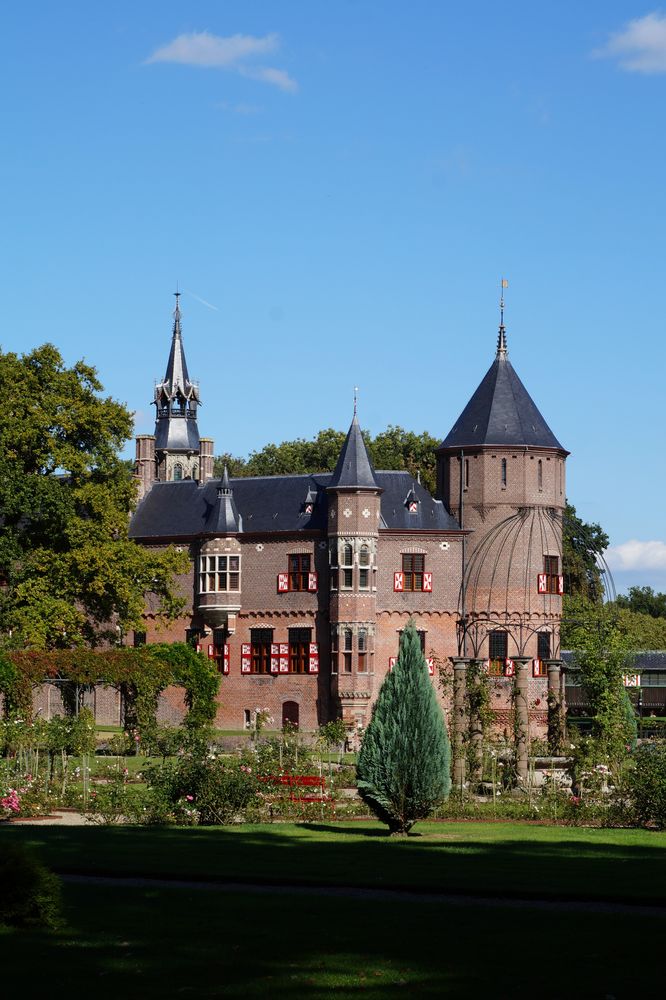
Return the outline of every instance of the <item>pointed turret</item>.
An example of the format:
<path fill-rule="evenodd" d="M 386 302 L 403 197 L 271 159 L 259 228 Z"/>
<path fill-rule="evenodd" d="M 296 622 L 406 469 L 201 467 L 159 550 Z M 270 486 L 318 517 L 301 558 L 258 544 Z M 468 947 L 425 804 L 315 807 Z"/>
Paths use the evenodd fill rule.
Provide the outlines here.
<path fill-rule="evenodd" d="M 219 536 L 224 536 L 242 531 L 242 520 L 233 498 L 233 491 L 231 487 L 227 468 L 225 464 L 223 476 L 217 489 L 217 495 L 215 503 L 207 516 L 205 531 Z"/>
<path fill-rule="evenodd" d="M 368 454 L 356 413 L 354 417 L 331 479 L 327 488 L 380 490 L 373 466 Z"/>
<path fill-rule="evenodd" d="M 495 445 L 540 447 L 564 450 L 552 432 L 509 361 L 505 327 L 501 321 L 499 330 L 495 360 L 449 433 L 438 448 L 466 448 L 485 445 Z"/>
<path fill-rule="evenodd" d="M 179 306 L 179 294 L 177 291 L 171 347 L 166 370 L 163 380 L 155 386 L 154 403 L 156 407 L 155 446 L 157 452 L 184 453 L 191 455 L 199 452 L 200 442 L 197 424 L 197 408 L 200 402 L 198 385 L 190 380 L 182 342 L 181 323 L 181 314 Z"/>

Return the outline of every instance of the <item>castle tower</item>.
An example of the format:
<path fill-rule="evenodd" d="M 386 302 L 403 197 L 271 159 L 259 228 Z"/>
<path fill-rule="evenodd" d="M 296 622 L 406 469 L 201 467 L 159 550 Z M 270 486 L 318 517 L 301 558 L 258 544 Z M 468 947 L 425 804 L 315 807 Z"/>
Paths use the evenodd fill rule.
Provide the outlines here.
<path fill-rule="evenodd" d="M 461 617 L 466 626 L 465 640 L 472 640 L 467 655 L 500 660 L 517 655 L 548 659 L 559 654 L 559 625 L 563 588 L 562 565 L 562 519 L 565 503 L 565 461 L 568 453 L 555 437 L 509 361 L 505 328 L 502 313 L 495 360 L 442 444 L 437 449 L 438 496 L 469 534 L 466 542 L 464 581 L 461 597 Z"/>
<path fill-rule="evenodd" d="M 156 407 L 156 419 L 154 435 L 137 436 L 135 474 L 139 481 L 139 498 L 143 497 L 155 481 L 209 480 L 213 473 L 213 440 L 208 438 L 200 439 L 197 422 L 197 411 L 201 404 L 198 384 L 190 380 L 182 340 L 179 300 L 180 295 L 177 291 L 171 347 L 164 378 L 155 386 L 153 403 Z"/>
<path fill-rule="evenodd" d="M 331 588 L 330 609 L 332 670 L 331 675 L 332 699 L 341 706 L 343 719 L 351 726 L 367 726 L 374 693 L 374 662 L 377 598 L 377 557 L 381 488 L 378 482 L 362 436 L 360 426 L 355 411 L 353 420 L 328 487 L 328 532 Z"/>

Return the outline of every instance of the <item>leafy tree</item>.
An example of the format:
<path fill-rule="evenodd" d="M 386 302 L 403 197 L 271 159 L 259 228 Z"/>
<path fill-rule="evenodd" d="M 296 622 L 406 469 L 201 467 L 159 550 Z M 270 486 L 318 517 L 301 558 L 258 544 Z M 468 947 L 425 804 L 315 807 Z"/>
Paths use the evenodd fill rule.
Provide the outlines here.
<path fill-rule="evenodd" d="M 127 536 L 128 520 L 135 501 L 135 485 L 126 463 L 117 454 L 132 431 L 132 415 L 122 403 L 100 395 L 102 388 L 94 368 L 81 361 L 68 369 L 54 345 L 46 344 L 23 356 L 0 352 L 0 384 L 3 388 L 3 406 L 0 412 L 0 574 L 0 631 L 11 633 L 16 644 L 43 648 L 68 647 L 116 636 L 116 625 L 122 630 L 140 626 L 147 591 L 152 594 L 156 614 L 169 617 L 179 613 L 184 603 L 174 591 L 173 574 L 185 570 L 185 560 L 173 550 L 158 553 L 136 546 Z"/>
<path fill-rule="evenodd" d="M 391 834 L 406 834 L 417 820 L 426 818 L 450 790 L 450 747 L 444 719 L 431 684 L 415 625 L 410 621 L 401 638 L 399 656 L 392 672 L 387 675 L 380 690 L 369 725 L 364 736 L 357 767 L 357 783 L 360 795 L 381 821 L 388 825 Z"/>
<path fill-rule="evenodd" d="M 313 440 L 298 439 L 277 444 L 268 444 L 245 459 L 227 454 L 216 457 L 214 465 L 215 476 L 221 476 L 226 463 L 231 476 L 303 474 L 332 471 L 335 467 L 346 436 L 345 432 L 329 428 L 319 432 Z M 388 470 L 407 470 L 415 477 L 418 472 L 426 489 L 434 492 L 436 485 L 436 470 L 435 449 L 440 441 L 426 432 L 417 434 L 396 426 L 390 426 L 374 438 L 364 431 L 364 439 L 376 468 Z"/>
<path fill-rule="evenodd" d="M 563 567 L 567 594 L 581 597 L 594 603 L 602 602 L 603 596 L 603 589 L 601 573 L 598 563 L 598 557 L 603 555 L 609 543 L 609 537 L 597 523 L 585 523 L 577 516 L 575 507 L 567 501 L 563 519 Z"/>
<path fill-rule="evenodd" d="M 648 615 L 654 618 L 666 618 L 666 594 L 655 592 L 651 586 L 631 586 L 627 595 L 618 595 L 616 603 L 620 607 L 642 615 Z"/>

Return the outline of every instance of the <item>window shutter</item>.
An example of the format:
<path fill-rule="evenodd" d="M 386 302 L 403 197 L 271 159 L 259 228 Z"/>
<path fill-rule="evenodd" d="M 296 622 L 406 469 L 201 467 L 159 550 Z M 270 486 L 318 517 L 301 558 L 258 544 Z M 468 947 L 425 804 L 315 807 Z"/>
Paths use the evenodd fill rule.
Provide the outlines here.
<path fill-rule="evenodd" d="M 389 658 L 389 672 L 393 672 L 392 671 L 397 661 L 397 657 L 394 656 Z"/>
<path fill-rule="evenodd" d="M 404 592 L 404 573 L 399 571 L 394 573 L 394 592 Z"/>
<path fill-rule="evenodd" d="M 563 596 L 564 592 L 564 579 L 563 575 L 558 575 L 558 594 Z"/>
<path fill-rule="evenodd" d="M 281 643 L 279 646 L 279 673 L 289 673 L 289 646 L 285 643 Z"/>
<path fill-rule="evenodd" d="M 484 673 L 489 674 L 490 670 L 490 661 L 491 660 L 487 659 L 483 661 L 482 665 L 482 669 Z"/>
<path fill-rule="evenodd" d="M 432 573 L 424 572 L 423 577 L 423 592 L 432 592 Z"/>
<path fill-rule="evenodd" d="M 251 644 L 242 644 L 241 649 L 241 673 L 251 673 Z"/>
<path fill-rule="evenodd" d="M 533 668 L 533 677 L 537 677 L 541 676 L 541 663 L 540 659 L 536 658 L 532 660 Z"/>
<path fill-rule="evenodd" d="M 318 588 L 318 578 L 316 572 L 312 572 L 308 574 L 308 590 L 311 592 L 316 592 Z"/>
<path fill-rule="evenodd" d="M 229 644 L 225 643 L 223 647 L 223 674 L 229 674 L 230 670 L 230 649 Z"/>
<path fill-rule="evenodd" d="M 202 651 L 202 645 L 201 643 L 197 643 L 195 648 L 197 653 L 201 653 Z"/>
<path fill-rule="evenodd" d="M 505 676 L 515 676 L 515 667 L 514 662 L 510 659 L 506 659 L 505 664 L 505 668 L 504 672 Z"/>
<path fill-rule="evenodd" d="M 271 673 L 279 673 L 279 648 L 278 644 L 271 644 L 271 656 L 270 667 Z"/>
<path fill-rule="evenodd" d="M 319 673 L 319 660 L 318 645 L 315 643 L 309 643 L 309 673 Z"/>
<path fill-rule="evenodd" d="M 435 668 L 434 657 L 427 657 L 426 662 L 428 667 L 428 671 L 430 676 L 434 676 Z"/>
<path fill-rule="evenodd" d="M 547 594 L 547 574 L 543 574 L 538 574 L 538 594 Z"/>
<path fill-rule="evenodd" d="M 278 592 L 289 592 L 289 577 L 288 573 L 279 573 L 277 579 L 277 586 Z"/>
<path fill-rule="evenodd" d="M 209 659 L 214 659 L 215 653 L 213 644 L 208 644 L 208 654 L 207 654 Z"/>

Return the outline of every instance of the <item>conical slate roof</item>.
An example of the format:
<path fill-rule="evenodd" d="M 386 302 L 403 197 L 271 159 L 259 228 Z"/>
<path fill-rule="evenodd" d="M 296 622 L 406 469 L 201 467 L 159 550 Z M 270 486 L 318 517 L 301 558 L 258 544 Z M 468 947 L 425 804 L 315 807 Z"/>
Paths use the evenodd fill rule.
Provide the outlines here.
<path fill-rule="evenodd" d="M 193 398 L 198 401 L 198 386 L 190 381 L 182 342 L 181 319 L 179 304 L 177 299 L 174 315 L 174 321 L 171 348 L 163 381 L 158 387 L 167 398 L 172 398 L 180 389 L 180 394 L 188 399 Z"/>
<path fill-rule="evenodd" d="M 190 381 L 183 347 L 181 331 L 181 316 L 178 299 L 180 293 L 176 293 L 176 303 L 171 347 L 165 375 L 163 381 L 155 386 L 154 401 L 157 410 L 155 430 L 156 450 L 199 452 L 200 441 L 196 417 L 197 404 L 200 404 L 198 385 Z"/>
<path fill-rule="evenodd" d="M 508 359 L 504 328 L 500 327 L 496 358 L 480 384 L 451 430 L 438 448 L 460 448 L 484 445 L 543 447 L 565 451 L 552 432 Z"/>
<path fill-rule="evenodd" d="M 373 466 L 368 454 L 356 413 L 353 420 L 328 487 L 333 488 L 354 488 L 380 490 Z"/>
<path fill-rule="evenodd" d="M 242 521 L 233 498 L 233 494 L 230 484 L 227 467 L 225 466 L 222 480 L 217 489 L 216 501 L 210 510 L 206 519 L 205 531 L 219 535 L 225 535 L 242 531 Z"/>

